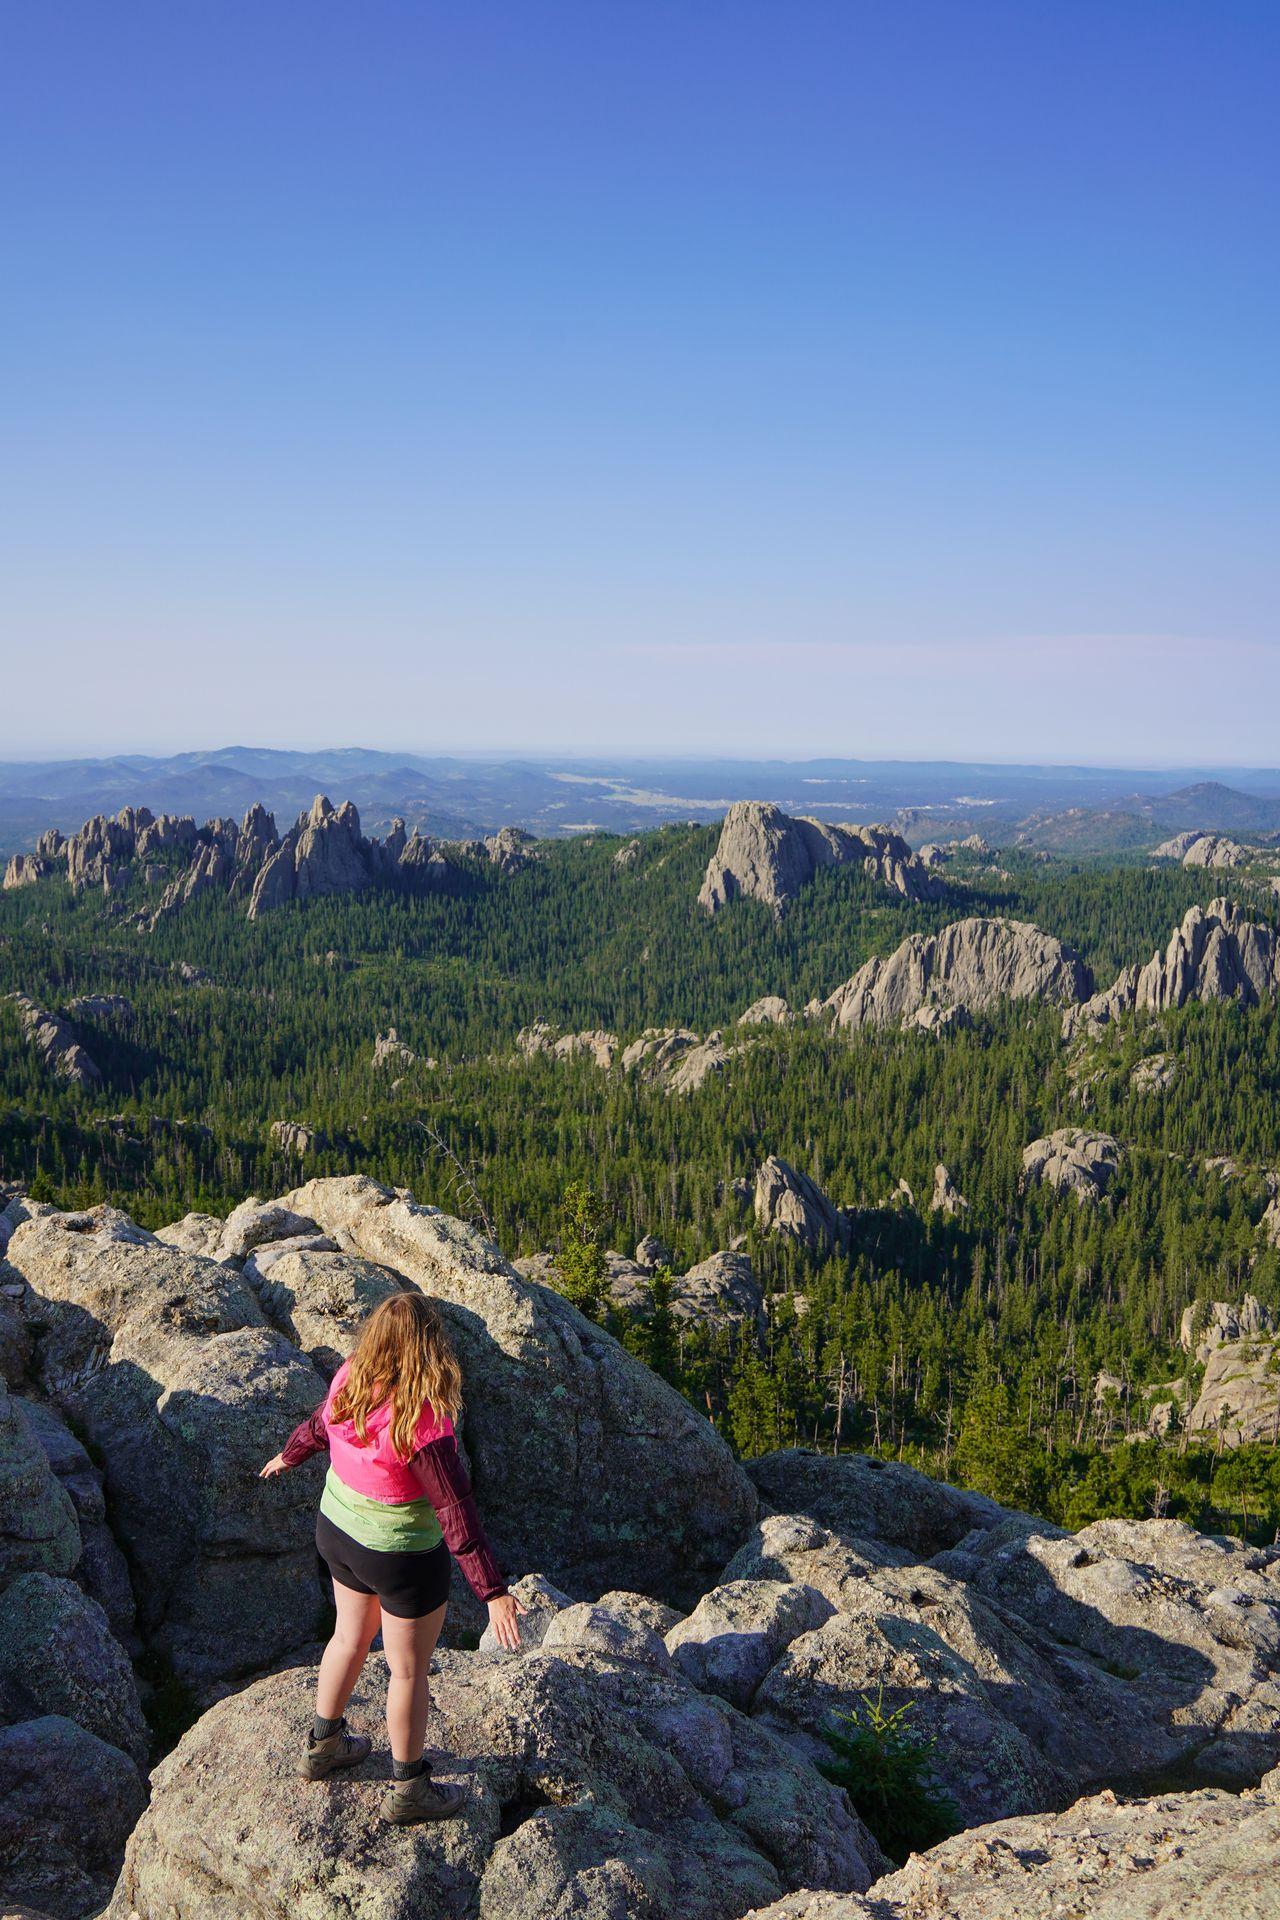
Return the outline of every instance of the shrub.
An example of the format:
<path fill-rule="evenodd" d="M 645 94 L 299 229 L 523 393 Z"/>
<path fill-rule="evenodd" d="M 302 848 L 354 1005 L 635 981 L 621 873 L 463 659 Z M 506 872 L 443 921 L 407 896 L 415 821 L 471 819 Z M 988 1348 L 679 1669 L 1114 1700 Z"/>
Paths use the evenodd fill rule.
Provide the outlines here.
<path fill-rule="evenodd" d="M 822 1735 L 834 1758 L 818 1767 L 825 1777 L 842 1788 L 887 1855 L 899 1864 L 959 1830 L 960 1823 L 957 1805 L 937 1788 L 930 1768 L 936 1741 L 917 1735 L 906 1726 L 915 1702 L 906 1702 L 891 1712 L 885 1712 L 882 1686 L 874 1699 L 862 1695 L 862 1708 L 849 1713 L 837 1713 Z"/>

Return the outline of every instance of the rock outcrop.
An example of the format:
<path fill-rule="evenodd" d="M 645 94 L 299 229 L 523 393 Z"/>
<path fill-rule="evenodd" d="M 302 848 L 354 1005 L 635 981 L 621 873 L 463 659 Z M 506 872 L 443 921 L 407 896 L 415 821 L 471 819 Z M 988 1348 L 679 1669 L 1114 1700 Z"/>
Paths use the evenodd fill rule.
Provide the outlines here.
<path fill-rule="evenodd" d="M 42 836 L 33 855 L 15 855 L 6 868 L 4 886 L 10 888 L 33 884 L 63 869 L 74 890 L 97 886 L 112 892 L 140 875 L 145 888 L 164 883 L 159 902 L 140 910 L 136 924 L 147 929 L 204 895 L 218 895 L 246 904 L 251 919 L 290 902 L 377 886 L 417 892 L 451 886 L 460 875 L 456 857 L 416 831 L 407 837 L 403 820 L 395 819 L 385 840 L 364 837 L 356 808 L 349 800 L 335 809 L 326 796 L 318 795 L 309 810 L 281 837 L 271 814 L 259 804 L 249 808 L 241 822 L 217 817 L 198 827 L 189 816 L 153 815 L 148 808 L 125 808 L 113 818 L 98 814 L 67 840 L 55 831 Z M 506 828 L 479 850 L 505 871 L 513 871 L 529 857 L 529 836 Z"/>
<path fill-rule="evenodd" d="M 848 1248 L 851 1228 L 849 1212 L 834 1205 L 811 1177 L 800 1171 L 777 1155 L 768 1156 L 757 1171 L 754 1192 L 754 1215 L 759 1230 L 776 1233 L 796 1242 L 810 1253 L 824 1257 Z"/>
<path fill-rule="evenodd" d="M 967 1212 L 970 1204 L 959 1192 L 946 1165 L 940 1162 L 935 1165 L 930 1211 L 941 1213 L 950 1218 Z"/>
<path fill-rule="evenodd" d="M 971 918 L 951 924 L 933 935 L 911 935 L 888 958 L 873 957 L 824 1002 L 821 1010 L 843 1028 L 906 1024 L 928 1007 L 978 1012 L 1001 1000 L 1034 1000 L 1062 1005 L 1074 1004 L 1089 990 L 1090 975 L 1078 952 L 1030 923 L 1001 919 Z"/>
<path fill-rule="evenodd" d="M 1216 1444 L 1231 1448 L 1251 1442 L 1280 1444 L 1280 1320 L 1249 1293 L 1239 1303 L 1215 1302 L 1187 1308 L 1182 1317 L 1180 1336 L 1182 1348 L 1204 1367 L 1199 1392 L 1185 1417 L 1187 1432 L 1212 1437 Z M 1185 1382 L 1171 1382 L 1184 1400 Z"/>
<path fill-rule="evenodd" d="M 1121 1148 L 1110 1135 L 1067 1126 L 1030 1143 L 1024 1150 L 1022 1158 L 1022 1178 L 1026 1186 L 1048 1185 L 1057 1191 L 1074 1193 L 1077 1201 L 1095 1201 L 1105 1194 L 1120 1164 Z"/>
<path fill-rule="evenodd" d="M 1192 907 L 1174 932 L 1163 955 L 1157 952 L 1145 966 L 1124 968 L 1112 985 L 1064 1014 L 1063 1035 L 1069 1038 L 1081 1030 L 1096 1032 L 1123 1015 L 1138 1010 L 1159 1012 L 1195 1001 L 1236 1001 L 1245 1006 L 1274 1002 L 1280 981 L 1280 939 L 1274 926 L 1247 920 L 1242 909 L 1219 897 L 1206 908 Z"/>
<path fill-rule="evenodd" d="M 605 1071 L 612 1066 L 619 1044 L 618 1035 L 601 1029 L 588 1030 L 572 1033 L 561 1033 L 547 1022 L 539 1020 L 517 1035 L 517 1049 L 527 1059 L 546 1053 L 560 1060 L 585 1057 Z"/>
<path fill-rule="evenodd" d="M 45 1326 L 36 1363 L 37 1383 L 94 1446 L 102 1462 L 113 1525 L 135 1568 L 139 1629 L 182 1679 L 196 1686 L 261 1667 L 297 1645 L 317 1610 L 312 1511 L 318 1482 L 310 1467 L 271 1484 L 256 1478 L 271 1436 L 284 1437 L 323 1397 L 323 1378 L 268 1323 L 252 1291 L 233 1269 L 165 1245 L 108 1208 L 72 1215 L 33 1206 L 10 1240 L 7 1258 L 28 1283 Z"/>
<path fill-rule="evenodd" d="M 911 1858 L 904 1868 L 879 1880 L 866 1898 L 804 1891 L 746 1916 L 746 1920 L 1068 1920 L 1280 1920 L 1280 1892 L 1273 1867 L 1280 1844 L 1280 1776 L 1273 1774 L 1256 1790 L 1239 1795 L 1215 1790 L 1123 1801 L 1108 1789 L 1061 1812 L 1009 1819 L 971 1830 Z"/>
<path fill-rule="evenodd" d="M 829 824 L 808 818 L 789 816 L 768 802 L 735 802 L 726 813 L 718 845 L 709 863 L 698 898 L 700 906 L 713 913 L 739 896 L 757 898 L 780 914 L 822 866 L 857 865 L 909 901 L 943 898 L 944 887 L 937 875 L 929 871 L 900 836 L 887 828 Z"/>
<path fill-rule="evenodd" d="M 109 1919 L 274 1920 L 285 1909 L 302 1916 L 431 1914 L 442 1920 L 624 1920 L 680 1914 L 682 1920 L 725 1920 L 801 1886 L 861 1891 L 888 1863 L 841 1795 L 767 1730 L 681 1677 L 653 1629 L 625 1631 L 622 1617 L 575 1606 L 554 1618 L 541 1646 L 520 1655 L 440 1652 L 433 1672 L 431 1741 L 444 1750 L 437 1771 L 470 1789 L 462 1814 L 441 1826 L 402 1833 L 378 1827 L 376 1810 L 390 1768 L 382 1750 L 346 1777 L 318 1820 L 316 1794 L 290 1764 L 313 1700 L 314 1670 L 295 1670 L 264 1679 L 205 1715 L 154 1774 L 152 1799 L 131 1840 Z M 384 1710 L 382 1679 L 367 1671 L 348 1710 L 354 1726 L 376 1729 Z"/>
<path fill-rule="evenodd" d="M 739 1025 L 765 1025 L 786 1026 L 794 1023 L 797 1017 L 783 996 L 766 995 L 759 998 L 739 1016 Z"/>
<path fill-rule="evenodd" d="M 1185 867 L 1210 868 L 1231 868 L 1247 864 L 1251 851 L 1227 837 L 1202 830 L 1192 830 L 1177 834 L 1153 849 L 1153 859 L 1176 860 Z"/>
<path fill-rule="evenodd" d="M 36 1052 L 43 1063 L 60 1077 L 84 1088 L 93 1089 L 102 1083 L 102 1074 L 96 1063 L 79 1041 L 71 1024 L 59 1015 L 41 1008 L 25 994 L 12 993 L 5 996 L 15 1008 L 24 1038 Z"/>
<path fill-rule="evenodd" d="M 271 1124 L 269 1131 L 273 1143 L 283 1152 L 295 1158 L 305 1158 L 313 1153 L 326 1150 L 330 1144 L 329 1136 L 322 1130 L 293 1121 L 277 1120 Z"/>

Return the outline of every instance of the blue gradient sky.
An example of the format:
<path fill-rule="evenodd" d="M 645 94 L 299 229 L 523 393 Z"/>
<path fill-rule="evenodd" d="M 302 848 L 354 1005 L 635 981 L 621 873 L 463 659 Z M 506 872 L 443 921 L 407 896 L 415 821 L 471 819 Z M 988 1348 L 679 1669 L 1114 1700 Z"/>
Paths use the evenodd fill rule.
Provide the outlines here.
<path fill-rule="evenodd" d="M 436 750 L 516 747 L 1278 763 L 1277 507 L 1280 412 L 1280 10 L 1272 0 L 659 1 L 447 6 L 427 0 L 44 1 L 6 9 L 0 31 L 2 463 L 0 585 L 4 754 L 333 742 Z"/>

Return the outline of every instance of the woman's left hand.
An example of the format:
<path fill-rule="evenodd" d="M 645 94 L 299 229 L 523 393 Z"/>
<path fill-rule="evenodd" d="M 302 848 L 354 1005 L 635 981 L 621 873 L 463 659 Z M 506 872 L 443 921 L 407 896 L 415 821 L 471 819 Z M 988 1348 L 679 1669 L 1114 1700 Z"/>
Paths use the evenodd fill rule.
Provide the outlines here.
<path fill-rule="evenodd" d="M 268 1478 L 286 1470 L 286 1464 L 281 1454 L 277 1454 L 263 1466 L 259 1474 L 259 1478 Z"/>
<path fill-rule="evenodd" d="M 509 1592 L 491 1599 L 488 1603 L 489 1623 L 500 1646 L 513 1651 L 517 1650 L 520 1644 L 518 1616 L 528 1611 L 515 1595 Z"/>

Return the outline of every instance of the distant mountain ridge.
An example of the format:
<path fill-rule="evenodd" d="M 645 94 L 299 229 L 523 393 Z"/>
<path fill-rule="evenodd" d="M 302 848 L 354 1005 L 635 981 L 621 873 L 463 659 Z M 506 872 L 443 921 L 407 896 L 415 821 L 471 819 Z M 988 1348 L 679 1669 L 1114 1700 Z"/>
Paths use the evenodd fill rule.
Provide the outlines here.
<path fill-rule="evenodd" d="M 257 802 L 285 821 L 306 810 L 316 792 L 343 793 L 358 807 L 368 832 L 384 834 L 395 818 L 446 839 L 480 837 L 510 822 L 545 838 L 587 830 L 626 832 L 675 820 L 716 821 L 735 799 L 772 803 L 793 816 L 884 821 L 914 844 L 972 833 L 1088 852 L 1153 842 L 1185 828 L 1254 835 L 1280 830 L 1280 770 L 1201 768 L 1163 771 L 836 759 L 792 761 L 720 757 L 460 757 L 350 747 L 309 751 L 235 745 L 207 751 L 0 763 L 0 856 L 31 849 L 51 824 L 69 836 L 87 818 L 129 806 L 200 817 L 242 815 Z"/>

